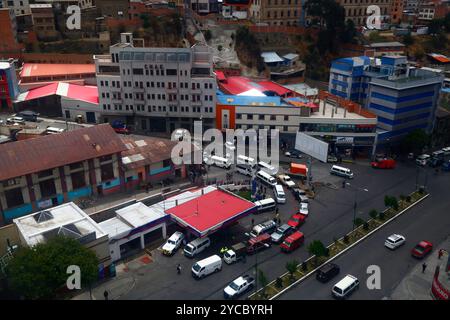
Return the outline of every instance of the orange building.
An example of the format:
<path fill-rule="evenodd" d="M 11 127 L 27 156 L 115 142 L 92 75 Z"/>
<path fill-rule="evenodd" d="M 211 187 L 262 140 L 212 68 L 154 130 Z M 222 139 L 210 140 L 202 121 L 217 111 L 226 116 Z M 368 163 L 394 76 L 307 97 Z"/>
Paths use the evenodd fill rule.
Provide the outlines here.
<path fill-rule="evenodd" d="M 0 8 L 0 52 L 5 53 L 7 52 L 16 53 L 21 51 L 22 47 L 18 42 L 17 39 L 17 27 L 16 18 L 13 10 L 8 8 Z"/>

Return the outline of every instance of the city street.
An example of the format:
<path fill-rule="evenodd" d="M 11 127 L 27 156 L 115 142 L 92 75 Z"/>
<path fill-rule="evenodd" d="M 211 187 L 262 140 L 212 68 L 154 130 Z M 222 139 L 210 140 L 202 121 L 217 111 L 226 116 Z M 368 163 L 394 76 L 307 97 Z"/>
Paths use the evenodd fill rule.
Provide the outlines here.
<path fill-rule="evenodd" d="M 306 240 L 305 245 L 288 255 L 281 253 L 278 246 L 274 245 L 255 256 L 250 256 L 245 263 L 239 263 L 232 265 L 223 265 L 222 271 L 199 281 L 194 280 L 190 274 L 190 269 L 193 263 L 219 251 L 223 245 L 229 246 L 245 238 L 244 233 L 251 230 L 251 219 L 255 219 L 255 224 L 273 218 L 275 213 L 269 212 L 242 219 L 238 225 L 212 236 L 212 246 L 192 260 L 183 256 L 180 249 L 173 257 L 162 256 L 160 252 L 154 251 L 152 255 L 153 262 L 130 274 L 135 277 L 136 283 L 133 289 L 122 297 L 122 299 L 223 299 L 222 289 L 231 281 L 242 274 L 254 274 L 256 258 L 260 268 L 270 280 L 286 271 L 285 266 L 286 262 L 295 259 L 300 262 L 308 257 L 307 244 L 314 240 L 320 240 L 326 245 L 350 230 L 352 226 L 355 191 L 352 187 L 342 188 L 342 178 L 329 175 L 330 164 L 325 164 L 314 161 L 312 167 L 313 180 L 336 185 L 337 189 L 325 187 L 316 188 L 316 198 L 310 202 L 310 213 L 307 221 L 300 229 L 305 235 Z M 394 170 L 376 170 L 371 168 L 367 161 L 357 164 L 344 164 L 355 172 L 355 177 L 349 184 L 359 188 L 367 188 L 369 192 L 357 191 L 357 215 L 366 219 L 370 210 L 374 208 L 380 210 L 384 208 L 384 196 L 406 194 L 414 190 L 416 182 L 416 167 L 413 163 L 401 164 Z M 287 204 L 279 205 L 280 218 L 284 224 L 298 208 L 297 202 L 289 191 Z M 440 195 L 448 178 L 443 172 L 436 178 L 429 168 L 427 182 L 435 193 Z M 442 210 L 446 204 L 433 202 L 431 197 L 420 207 L 431 205 Z M 435 236 L 446 232 L 445 223 L 435 225 Z M 357 247 L 351 251 L 358 250 L 355 256 L 373 251 Z M 182 275 L 176 275 L 176 266 L 179 262 L 182 266 Z M 235 173 L 232 178 L 246 180 L 249 178 Z M 419 176 L 419 184 L 425 184 L 425 174 Z M 394 281 L 401 281 L 394 272 L 390 277 Z M 210 172 L 222 170 L 225 175 L 225 170 L 212 167 Z M 417 225 L 423 228 L 424 222 L 418 221 Z M 408 219 L 410 213 L 406 213 L 403 219 Z M 411 236 L 411 242 L 418 240 Z M 406 246 L 400 250 L 408 251 Z M 294 292 L 292 298 L 297 299 Z M 330 297 L 327 293 L 323 298 Z M 368 264 L 373 263 L 369 258 Z M 408 261 L 411 265 L 415 261 Z M 377 234 L 382 239 L 386 238 Z M 361 266 L 366 264 L 357 263 Z"/>

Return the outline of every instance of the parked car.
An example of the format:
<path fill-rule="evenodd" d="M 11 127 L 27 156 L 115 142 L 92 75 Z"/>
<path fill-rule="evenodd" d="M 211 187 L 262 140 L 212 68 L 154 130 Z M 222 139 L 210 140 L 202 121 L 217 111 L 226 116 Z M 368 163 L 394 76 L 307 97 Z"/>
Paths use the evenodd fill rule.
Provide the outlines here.
<path fill-rule="evenodd" d="M 301 202 L 303 203 L 300 203 L 299 213 L 304 216 L 308 216 L 309 212 L 309 207 L 308 203 Z"/>
<path fill-rule="evenodd" d="M 289 188 L 292 188 L 296 185 L 294 181 L 292 181 L 291 177 L 287 175 L 278 175 L 278 178 L 282 184 L 283 184 Z"/>
<path fill-rule="evenodd" d="M 435 168 L 436 168 L 442 165 L 444 162 L 443 158 L 433 158 L 428 162 L 430 163 L 428 163 L 430 167 Z"/>
<path fill-rule="evenodd" d="M 443 151 L 445 156 L 448 155 L 450 155 L 450 147 L 445 147 L 441 149 Z"/>
<path fill-rule="evenodd" d="M 292 188 L 291 190 L 296 200 L 300 200 L 300 196 L 302 196 L 306 197 L 306 192 L 303 190 L 299 188 Z"/>
<path fill-rule="evenodd" d="M 239 277 L 229 284 L 224 290 L 224 298 L 227 299 L 231 299 L 239 297 L 241 295 L 252 288 L 255 284 L 255 279 L 252 277 L 248 275 L 244 275 Z"/>
<path fill-rule="evenodd" d="M 252 231 L 250 232 L 250 236 L 252 237 L 256 237 L 265 233 L 271 234 L 272 233 L 276 230 L 277 226 L 276 222 L 273 220 L 268 220 L 264 222 L 257 225 L 253 227 Z"/>
<path fill-rule="evenodd" d="M 328 155 L 327 158 L 327 163 L 336 163 L 338 162 L 338 158 L 336 156 L 332 155 Z"/>
<path fill-rule="evenodd" d="M 421 166 L 425 166 L 429 161 L 431 157 L 429 156 L 431 155 L 425 154 L 421 154 L 423 155 L 419 155 L 416 159 L 416 164 Z"/>
<path fill-rule="evenodd" d="M 125 126 L 126 127 L 119 127 L 113 128 L 116 133 L 121 134 L 130 134 L 130 130 Z"/>
<path fill-rule="evenodd" d="M 162 249 L 162 253 L 169 256 L 174 254 L 176 251 L 181 245 L 184 238 L 184 234 L 178 231 L 171 235 L 171 236 L 163 246 Z"/>
<path fill-rule="evenodd" d="M 412 256 L 420 259 L 424 258 L 427 255 L 432 251 L 433 246 L 431 242 L 427 241 L 424 240 L 424 241 L 419 242 L 411 251 Z"/>
<path fill-rule="evenodd" d="M 404 244 L 406 240 L 404 236 L 399 234 L 393 234 L 387 238 L 384 245 L 388 248 L 394 250 Z"/>
<path fill-rule="evenodd" d="M 396 164 L 396 162 L 394 159 L 386 158 L 377 158 L 375 161 L 371 162 L 371 164 L 372 168 L 383 169 L 391 169 L 395 168 Z"/>
<path fill-rule="evenodd" d="M 301 214 L 297 213 L 292 216 L 291 217 L 287 223 L 290 226 L 295 229 L 299 228 L 306 220 L 306 216 L 305 216 Z"/>
<path fill-rule="evenodd" d="M 285 156 L 292 158 L 298 158 L 298 159 L 302 158 L 301 152 L 297 150 L 293 149 L 290 150 L 285 152 Z"/>
<path fill-rule="evenodd" d="M 14 116 L 19 117 L 23 118 L 25 121 L 36 122 L 37 122 L 37 118 L 39 115 L 40 114 L 33 111 L 27 110 L 24 111 L 19 112 Z"/>
<path fill-rule="evenodd" d="M 447 161 L 442 164 L 442 170 L 445 171 L 450 171 L 450 160 Z"/>
<path fill-rule="evenodd" d="M 293 251 L 299 247 L 304 243 L 304 235 L 301 231 L 297 231 L 292 234 L 286 238 L 280 246 L 281 251 L 284 252 L 289 253 Z"/>
<path fill-rule="evenodd" d="M 333 263 L 329 263 L 319 269 L 316 273 L 316 279 L 321 282 L 324 283 L 328 282 L 330 280 L 338 274 L 339 274 L 340 270 L 339 266 Z"/>
<path fill-rule="evenodd" d="M 25 125 L 26 123 L 24 119 L 25 118 L 14 116 L 12 117 L 7 119 L 6 122 L 7 124 L 14 125 L 16 124 Z"/>
<path fill-rule="evenodd" d="M 272 232 L 271 238 L 272 242 L 277 243 L 279 243 L 285 239 L 283 238 L 285 238 L 294 232 L 295 230 L 291 225 L 287 224 L 284 224 L 277 228 L 277 229 L 273 234 Z"/>
<path fill-rule="evenodd" d="M 191 271 L 192 276 L 196 279 L 200 279 L 203 278 L 208 275 L 221 271 L 222 267 L 222 260 L 219 255 L 214 255 L 202 260 L 201 260 L 197 262 L 192 266 Z"/>
<path fill-rule="evenodd" d="M 250 254 L 249 255 L 269 247 L 271 246 L 271 235 L 268 233 L 264 233 L 256 237 L 254 237 L 248 240 L 247 247 L 247 254 Z"/>

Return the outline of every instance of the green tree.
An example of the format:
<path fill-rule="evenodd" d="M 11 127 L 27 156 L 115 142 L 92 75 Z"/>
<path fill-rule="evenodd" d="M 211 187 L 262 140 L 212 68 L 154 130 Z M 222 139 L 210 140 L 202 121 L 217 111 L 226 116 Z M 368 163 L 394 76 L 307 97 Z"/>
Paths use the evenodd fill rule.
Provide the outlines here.
<path fill-rule="evenodd" d="M 291 281 L 294 277 L 293 276 L 297 269 L 298 264 L 299 264 L 297 260 L 291 260 L 293 261 L 288 261 L 285 266 L 287 271 L 288 271 Z"/>
<path fill-rule="evenodd" d="M 324 245 L 320 240 L 315 240 L 311 242 L 308 247 L 308 251 L 310 254 L 315 256 L 314 261 L 315 259 L 315 264 L 317 267 L 318 259 L 319 257 L 326 256 L 327 254 L 327 249 Z"/>
<path fill-rule="evenodd" d="M 94 252 L 86 248 L 78 241 L 71 238 L 58 236 L 49 240 L 45 243 L 38 244 L 31 248 L 20 248 L 8 265 L 6 271 L 9 283 L 12 290 L 28 299 L 39 299 L 43 298 L 48 299 L 55 298 L 57 291 L 65 286 L 68 276 L 67 271 L 67 267 L 71 265 L 75 265 L 80 267 L 82 288 L 85 288 L 92 284 L 97 278 L 98 272 L 98 260 Z"/>
<path fill-rule="evenodd" d="M 407 134 L 405 138 L 403 140 L 401 145 L 402 145 L 404 149 L 407 149 L 404 151 L 418 153 L 422 152 L 423 148 L 429 143 L 430 139 L 429 135 L 422 129 L 415 129 Z"/>
<path fill-rule="evenodd" d="M 375 219 L 377 217 L 378 213 L 376 209 L 372 209 L 369 213 L 369 216 L 373 219 Z"/>
<path fill-rule="evenodd" d="M 266 276 L 262 270 L 258 269 L 258 279 L 260 286 L 261 284 L 262 292 L 262 296 L 265 297 L 266 295 L 266 287 L 268 284 L 268 280 Z"/>
<path fill-rule="evenodd" d="M 358 227 L 363 224 L 364 224 L 365 221 L 361 218 L 358 217 L 358 219 L 357 217 L 354 221 L 354 225 L 355 223 L 356 227 Z"/>

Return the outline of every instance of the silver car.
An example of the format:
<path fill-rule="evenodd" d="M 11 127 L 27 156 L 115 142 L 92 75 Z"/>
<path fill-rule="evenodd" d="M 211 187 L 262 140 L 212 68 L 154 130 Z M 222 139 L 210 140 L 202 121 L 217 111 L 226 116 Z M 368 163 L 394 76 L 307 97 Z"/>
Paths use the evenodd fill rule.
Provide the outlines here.
<path fill-rule="evenodd" d="M 295 231 L 292 227 L 287 224 L 284 224 L 277 228 L 277 229 L 271 236 L 271 241 L 275 243 L 279 243 L 284 240 L 283 239 L 291 234 Z"/>

